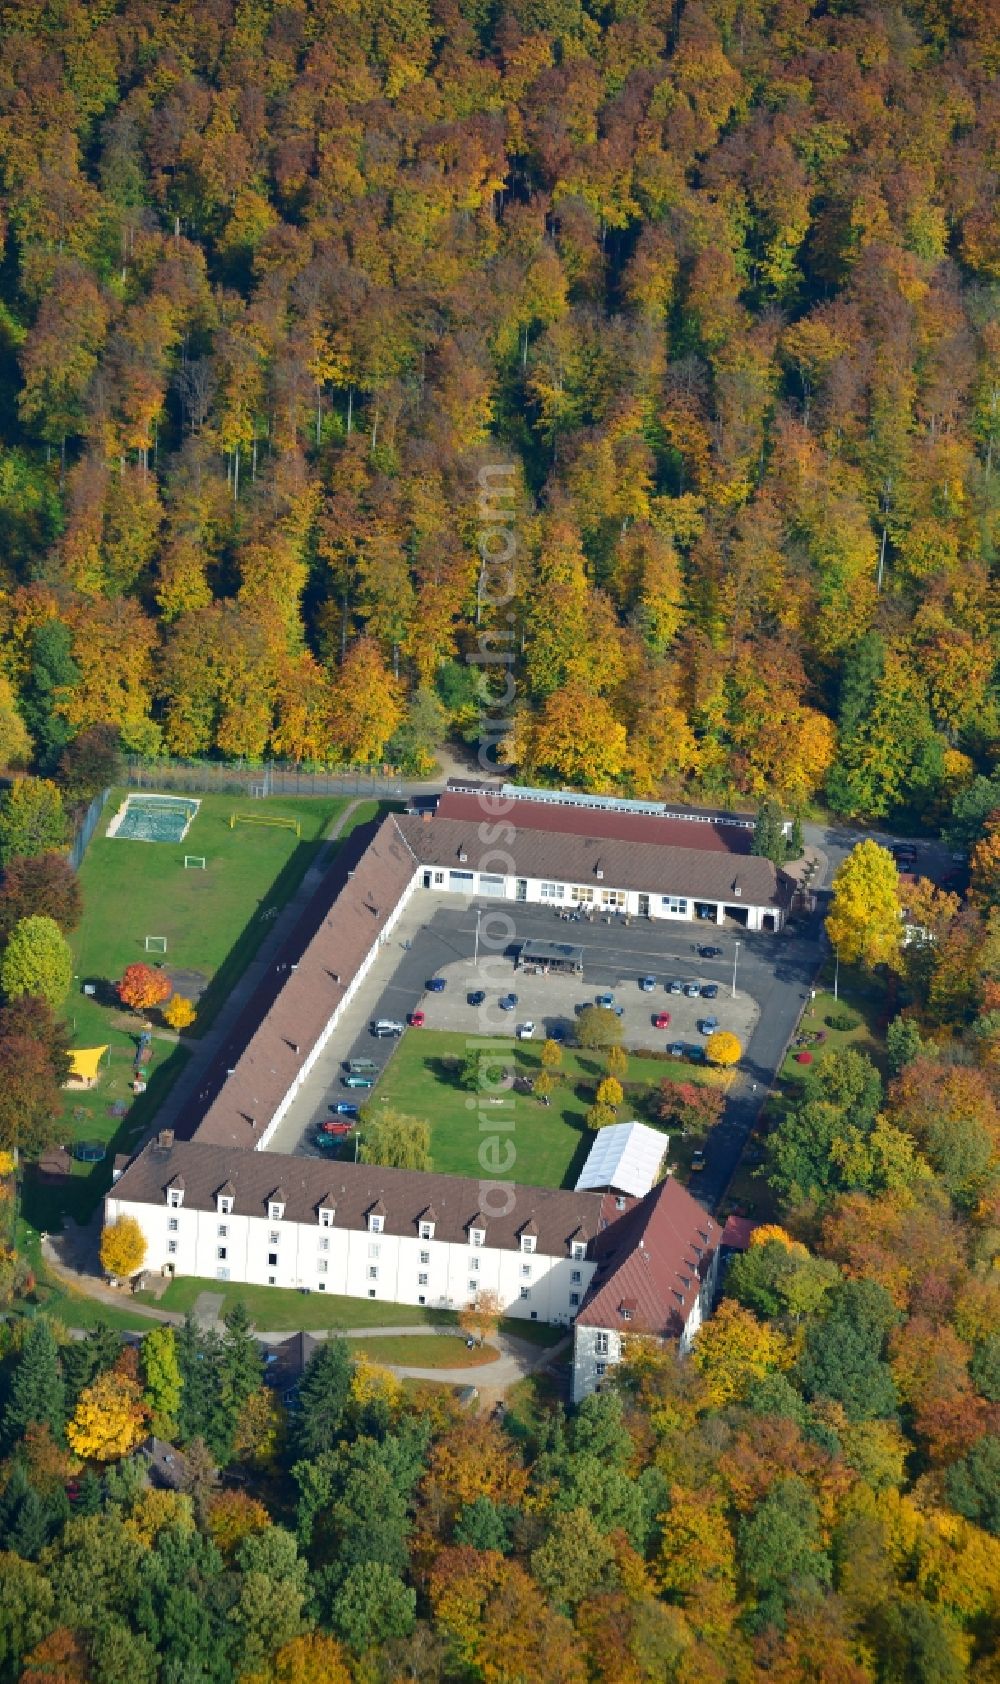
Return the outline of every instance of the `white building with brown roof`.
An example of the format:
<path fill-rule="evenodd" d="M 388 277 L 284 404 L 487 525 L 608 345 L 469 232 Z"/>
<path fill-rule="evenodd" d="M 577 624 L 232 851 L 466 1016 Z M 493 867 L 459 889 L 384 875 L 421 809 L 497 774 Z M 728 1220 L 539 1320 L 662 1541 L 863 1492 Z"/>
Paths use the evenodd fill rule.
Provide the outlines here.
<path fill-rule="evenodd" d="M 139 1223 L 147 1243 L 146 1267 L 154 1271 L 448 1309 L 463 1309 L 487 1289 L 497 1294 L 507 1316 L 570 1325 L 584 1300 L 598 1266 L 595 1245 L 626 1200 L 593 1192 L 518 1186 L 512 1190 L 510 1210 L 498 1215 L 481 1209 L 482 1185 L 477 1179 L 296 1157 L 180 1141 L 165 1133 L 141 1152 L 106 1196 L 106 1221 L 128 1214 Z"/>
<path fill-rule="evenodd" d="M 577 1403 L 599 1386 L 607 1371 L 621 1361 L 630 1335 L 640 1334 L 675 1343 L 684 1354 L 710 1311 L 717 1286 L 720 1228 L 684 1187 L 669 1176 L 596 1238 L 592 1252 L 596 1266 L 586 1298 L 575 1319 L 572 1400 Z"/>

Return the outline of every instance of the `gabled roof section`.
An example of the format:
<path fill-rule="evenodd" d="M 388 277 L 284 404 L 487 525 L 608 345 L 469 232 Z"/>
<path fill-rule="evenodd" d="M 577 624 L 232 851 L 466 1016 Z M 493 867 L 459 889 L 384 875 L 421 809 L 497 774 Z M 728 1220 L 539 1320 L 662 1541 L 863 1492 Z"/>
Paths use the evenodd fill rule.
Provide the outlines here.
<path fill-rule="evenodd" d="M 679 1337 L 696 1300 L 720 1239 L 720 1228 L 679 1182 L 669 1176 L 615 1223 L 601 1233 L 593 1244 L 599 1265 L 576 1321 L 580 1325 L 610 1329 L 621 1328 L 627 1308 L 630 1330 L 647 1332 L 662 1337 Z"/>

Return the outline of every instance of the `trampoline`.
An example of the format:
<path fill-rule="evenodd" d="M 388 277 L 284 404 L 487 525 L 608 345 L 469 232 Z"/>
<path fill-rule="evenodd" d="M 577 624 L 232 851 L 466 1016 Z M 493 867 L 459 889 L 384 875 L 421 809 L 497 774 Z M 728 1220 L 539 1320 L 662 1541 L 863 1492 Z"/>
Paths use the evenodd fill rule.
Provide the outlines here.
<path fill-rule="evenodd" d="M 183 840 L 200 805 L 200 800 L 176 796 L 149 794 L 130 794 L 107 828 L 106 837 L 142 841 L 176 843 Z"/>
<path fill-rule="evenodd" d="M 105 1143 L 98 1141 L 77 1141 L 72 1148 L 72 1155 L 77 1161 L 85 1163 L 98 1163 L 104 1160 L 107 1149 Z"/>

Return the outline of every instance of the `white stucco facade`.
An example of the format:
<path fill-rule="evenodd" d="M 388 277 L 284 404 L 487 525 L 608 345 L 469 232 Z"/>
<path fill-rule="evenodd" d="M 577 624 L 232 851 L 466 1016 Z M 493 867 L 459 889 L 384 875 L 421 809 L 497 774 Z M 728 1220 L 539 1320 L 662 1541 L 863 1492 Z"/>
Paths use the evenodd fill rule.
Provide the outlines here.
<path fill-rule="evenodd" d="M 572 1403 L 577 1403 L 597 1389 L 609 1370 L 621 1362 L 627 1346 L 629 1331 L 626 1326 L 610 1327 L 577 1323 L 574 1328 L 573 1362 L 571 1392 Z M 719 1252 L 716 1248 L 699 1292 L 689 1310 L 677 1346 L 682 1355 L 687 1354 L 699 1329 L 711 1312 L 717 1288 Z"/>
<path fill-rule="evenodd" d="M 593 911 L 597 916 L 616 913 L 671 922 L 701 922 L 723 924 L 728 916 L 746 914 L 746 928 L 755 931 L 780 929 L 783 914 L 776 906 L 754 906 L 735 896 L 729 903 L 649 890 L 620 889 L 603 881 L 586 884 L 484 872 L 465 867 L 449 868 L 421 866 L 416 878 L 425 890 L 494 898 L 524 903 Z M 711 917 L 698 914 L 701 907 L 711 912 Z"/>
<path fill-rule="evenodd" d="M 596 1265 L 580 1256 L 490 1247 L 486 1229 L 483 1244 L 443 1242 L 432 1235 L 398 1236 L 371 1228 L 338 1226 L 336 1208 L 319 1206 L 314 1222 L 288 1221 L 273 1208 L 269 1218 L 227 1210 L 224 1199 L 214 1211 L 184 1207 L 183 1194 L 169 1192 L 162 1205 L 117 1198 L 113 1188 L 106 1199 L 106 1222 L 114 1222 L 120 1214 L 135 1218 L 148 1242 L 144 1267 L 153 1272 L 329 1293 L 440 1309 L 462 1309 L 486 1288 L 498 1295 L 505 1315 L 567 1326 L 573 1320 L 593 1277 Z"/>

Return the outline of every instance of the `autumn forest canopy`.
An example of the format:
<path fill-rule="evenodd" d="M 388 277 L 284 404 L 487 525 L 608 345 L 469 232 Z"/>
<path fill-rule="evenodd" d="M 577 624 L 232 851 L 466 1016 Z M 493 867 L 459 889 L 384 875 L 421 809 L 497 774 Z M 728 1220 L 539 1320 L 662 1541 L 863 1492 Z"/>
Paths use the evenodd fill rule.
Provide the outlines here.
<path fill-rule="evenodd" d="M 999 730 L 995 672 L 1000 386 L 997 17 L 990 0 L 907 0 L 902 5 L 566 0 L 245 0 L 16 0 L 3 6 L 0 66 L 0 637 L 0 759 L 46 772 L 77 733 L 113 725 L 130 752 L 421 764 L 449 730 L 472 738 L 495 679 L 467 661 L 483 633 L 513 625 L 517 703 L 507 741 L 520 775 L 626 790 L 754 797 L 768 789 L 792 807 L 818 793 L 839 811 L 877 818 L 912 804 L 933 817 L 993 755 Z M 478 474 L 507 464 L 515 560 L 511 600 L 482 600 Z"/>

